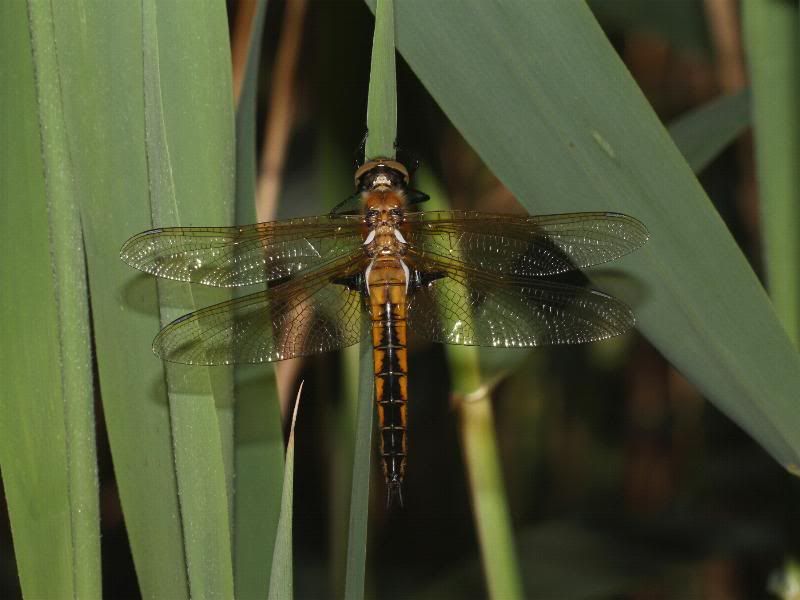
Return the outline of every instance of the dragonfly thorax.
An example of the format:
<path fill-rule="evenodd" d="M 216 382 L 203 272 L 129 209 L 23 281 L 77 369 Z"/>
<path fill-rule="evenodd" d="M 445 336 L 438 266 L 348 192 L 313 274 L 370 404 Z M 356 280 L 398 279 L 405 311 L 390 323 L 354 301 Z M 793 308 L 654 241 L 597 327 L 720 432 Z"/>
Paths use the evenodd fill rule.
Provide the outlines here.
<path fill-rule="evenodd" d="M 371 257 L 393 255 L 400 256 L 405 254 L 407 243 L 401 231 L 401 227 L 404 222 L 405 208 L 405 197 L 402 190 L 391 189 L 386 191 L 364 192 L 364 222 L 368 229 L 364 242 L 365 251 Z"/>

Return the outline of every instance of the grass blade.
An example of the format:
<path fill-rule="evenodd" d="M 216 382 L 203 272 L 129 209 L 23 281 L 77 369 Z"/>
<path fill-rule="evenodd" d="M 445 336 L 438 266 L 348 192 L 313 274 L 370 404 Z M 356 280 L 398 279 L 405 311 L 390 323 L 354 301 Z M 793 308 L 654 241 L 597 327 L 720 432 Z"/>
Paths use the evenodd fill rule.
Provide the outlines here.
<path fill-rule="evenodd" d="M 50 242 L 57 314 L 66 450 L 68 461 L 70 515 L 72 532 L 74 592 L 77 596 L 100 597 L 100 572 L 99 508 L 95 438 L 93 375 L 91 357 L 88 292 L 76 180 L 70 156 L 67 124 L 63 108 L 62 94 L 53 23 L 54 13 L 44 2 L 30 2 L 29 19 L 38 102 L 45 184 L 50 225 Z"/>
<path fill-rule="evenodd" d="M 276 538 L 276 551 L 273 553 L 268 598 L 272 600 L 287 600 L 293 598 L 293 553 L 292 530 L 293 508 L 293 479 L 294 461 L 295 427 L 303 386 L 301 381 L 295 402 L 286 454 L 282 491 L 280 516 Z"/>
<path fill-rule="evenodd" d="M 680 117 L 669 125 L 669 132 L 675 144 L 680 150 L 694 172 L 699 173 L 750 125 L 750 116 L 751 96 L 748 88 L 733 94 L 722 96 Z"/>
<path fill-rule="evenodd" d="M 797 348 L 800 342 L 800 275 L 797 270 L 800 259 L 800 240 L 797 235 L 797 228 L 800 223 L 800 178 L 797 167 L 800 160 L 800 118 L 797 108 L 800 103 L 800 60 L 798 56 L 800 37 L 798 30 L 798 8 L 796 4 L 756 0 L 742 3 L 744 43 L 752 81 L 757 167 L 767 285 L 775 309 L 789 336 Z"/>
<path fill-rule="evenodd" d="M 398 46 L 412 68 L 469 143 L 530 212 L 542 213 L 601 209 L 630 213 L 649 227 L 652 238 L 645 248 L 614 264 L 617 283 L 605 286 L 634 306 L 641 332 L 707 397 L 758 440 L 782 464 L 795 470 L 800 463 L 800 414 L 796 409 L 796 391 L 800 386 L 800 359 L 776 317 L 761 285 L 697 181 L 622 64 L 586 5 L 580 2 L 495 4 L 476 1 L 399 4 L 396 15 Z"/>
<path fill-rule="evenodd" d="M 233 597 L 233 581 L 229 511 L 230 495 L 222 439 L 233 432 L 220 424 L 215 401 L 222 402 L 222 420 L 229 418 L 232 399 L 232 380 L 228 369 L 200 368 L 167 363 L 166 374 L 189 589 L 191 597 Z M 186 90 L 167 92 L 165 85 L 172 65 L 167 64 L 162 77 L 162 58 L 159 47 L 160 27 L 179 23 L 200 39 L 209 40 L 208 26 L 224 15 L 219 6 L 193 4 L 192 10 L 206 17 L 192 21 L 185 20 L 185 9 L 167 10 L 162 18 L 157 15 L 154 0 L 143 0 L 143 32 L 146 152 L 151 205 L 154 222 L 162 226 L 182 223 L 182 209 L 189 210 L 188 195 L 178 193 L 181 171 L 194 171 L 193 159 L 201 160 L 184 146 L 190 136 L 190 123 L 181 123 L 184 114 L 173 111 L 186 102 Z M 158 287 L 161 306 L 162 325 L 198 307 L 191 286 L 159 282 Z M 221 176 L 211 175 L 204 183 L 220 193 L 214 200 L 222 207 L 233 206 L 233 172 L 223 170 Z M 214 105 L 221 114 L 232 111 L 232 97 Z M 221 39 L 211 47 L 219 53 Z M 232 128 L 227 138 L 232 141 Z"/>
<path fill-rule="evenodd" d="M 76 184 L 80 187 L 81 219 L 84 229 L 98 369 L 105 416 L 129 538 L 143 596 L 187 597 L 189 593 L 175 471 L 170 414 L 166 400 L 163 365 L 148 349 L 159 324 L 154 281 L 134 273 L 118 259 L 118 250 L 127 236 L 153 226 L 147 198 L 150 192 L 145 152 L 142 4 L 111 4 L 99 1 L 86 3 L 80 12 L 68 3 L 53 3 L 53 28 L 59 53 L 59 78 Z M 224 10 L 210 11 L 207 4 L 195 4 L 180 15 L 180 5 L 165 4 L 156 24 L 168 43 L 162 48 L 161 65 L 164 74 L 168 139 L 179 159 L 173 164 L 178 198 L 196 200 L 191 215 L 204 222 L 221 223 L 231 219 L 231 210 L 219 201 L 231 198 L 231 161 L 232 115 L 229 91 L 217 84 L 230 76 Z M 204 453 L 217 453 L 217 464 L 223 464 L 218 499 L 229 497 L 231 452 L 229 408 L 221 407 L 217 426 Z"/>
<path fill-rule="evenodd" d="M 0 183 L 4 198 L 10 198 L 1 228 L 2 243 L 0 322 L 9 341 L 0 347 L 0 363 L 6 388 L 0 398 L 0 461 L 13 533 L 20 584 L 26 597 L 101 597 L 98 489 L 94 431 L 94 398 L 86 278 L 76 179 L 69 151 L 69 124 L 63 111 L 52 7 L 42 2 L 21 3 L 5 3 L 0 11 L 3 28 L 2 57 L 6 86 L 0 100 L 3 114 L 16 117 L 4 120 Z"/>
<path fill-rule="evenodd" d="M 360 346 L 358 401 L 356 427 L 355 454 L 353 470 L 348 535 L 344 597 L 349 600 L 363 598 L 365 579 L 367 551 L 367 534 L 369 499 L 370 460 L 373 449 L 372 440 L 374 405 L 373 398 L 374 384 L 372 372 L 373 357 L 370 345 L 363 342 Z"/>
<path fill-rule="evenodd" d="M 143 91 L 142 6 L 138 3 L 110 3 L 95 0 L 77 12 L 70 3 L 53 3 L 64 108 L 70 128 L 71 155 L 81 190 L 81 214 L 89 275 L 97 365 L 104 413 L 127 530 L 142 596 L 187 597 L 188 592 L 172 443 L 162 364 L 148 349 L 159 327 L 154 280 L 133 272 L 118 259 L 119 248 L 128 236 L 152 226 L 144 151 L 145 144 Z M 215 121 L 211 115 L 202 121 L 212 129 Z"/>
<path fill-rule="evenodd" d="M 143 149 L 145 145 L 142 62 L 142 24 L 141 5 L 134 3 L 116 4 L 89 1 L 80 12 L 66 3 L 53 3 L 65 107 L 71 126 L 71 152 L 81 184 L 81 214 L 84 230 L 100 388 L 116 478 L 142 596 L 188 597 L 188 590 L 169 421 L 162 364 L 148 349 L 159 327 L 154 281 L 136 274 L 119 260 L 119 247 L 132 234 L 153 226 L 147 199 L 148 189 Z"/>
<path fill-rule="evenodd" d="M 397 103 L 395 51 L 394 14 L 393 0 L 378 0 L 374 32 L 368 96 L 367 119 L 368 136 L 366 141 L 365 158 L 369 159 L 378 157 L 393 158 L 395 154 L 394 144 L 397 137 Z"/>

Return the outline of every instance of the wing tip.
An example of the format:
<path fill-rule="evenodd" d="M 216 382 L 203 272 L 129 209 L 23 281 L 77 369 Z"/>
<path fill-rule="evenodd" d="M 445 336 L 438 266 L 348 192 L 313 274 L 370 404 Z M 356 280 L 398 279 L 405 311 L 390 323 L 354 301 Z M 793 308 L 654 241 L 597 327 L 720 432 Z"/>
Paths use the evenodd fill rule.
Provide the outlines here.
<path fill-rule="evenodd" d="M 603 215 L 628 223 L 632 227 L 631 231 L 635 231 L 639 235 L 631 239 L 637 245 L 630 251 L 634 251 L 644 245 L 650 238 L 650 232 L 646 225 L 638 219 L 626 213 L 614 212 L 607 212 Z"/>
<path fill-rule="evenodd" d="M 163 233 L 164 228 L 157 228 L 138 233 L 125 241 L 121 247 L 119 253 L 119 258 L 128 265 L 142 271 L 148 272 L 143 264 L 137 262 L 137 258 L 141 259 L 144 256 L 146 256 L 145 248 L 142 247 L 141 242 L 147 239 Z"/>

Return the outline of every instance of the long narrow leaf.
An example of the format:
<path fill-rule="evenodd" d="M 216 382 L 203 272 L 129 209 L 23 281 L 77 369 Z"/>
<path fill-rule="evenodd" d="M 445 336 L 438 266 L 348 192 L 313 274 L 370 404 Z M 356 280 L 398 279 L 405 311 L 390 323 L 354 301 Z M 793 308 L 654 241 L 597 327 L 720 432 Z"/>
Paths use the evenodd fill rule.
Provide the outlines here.
<path fill-rule="evenodd" d="M 0 367 L 5 388 L 0 400 L 0 462 L 14 539 L 17 568 L 25 597 L 100 597 L 100 552 L 98 491 L 94 430 L 94 397 L 92 381 L 88 301 L 76 178 L 69 151 L 69 124 L 64 114 L 51 6 L 42 2 L 30 2 L 27 15 L 24 2 L 13 2 L 0 7 L 0 20 L 3 24 L 0 60 L 6 88 L 0 96 L 0 113 L 7 115 L 0 136 L 4 141 L 0 155 L 0 186 L 7 210 L 0 226 L 1 274 L 0 315 L 5 341 L 0 347 Z"/>
<path fill-rule="evenodd" d="M 189 597 L 170 423 L 162 364 L 148 349 L 159 327 L 155 281 L 133 271 L 118 259 L 119 248 L 128 236 L 152 227 L 145 153 L 142 24 L 141 3 L 110 3 L 99 0 L 86 3 L 79 12 L 69 3 L 53 3 L 65 111 L 70 125 L 71 156 L 81 183 L 81 216 L 84 228 L 99 381 L 117 484 L 141 592 L 144 597 Z M 180 32 L 171 41 L 178 47 L 185 41 Z M 208 114 L 203 126 L 212 127 L 216 118 Z"/>
<path fill-rule="evenodd" d="M 280 515 L 276 538 L 276 546 L 272 559 L 268 599 L 273 600 L 290 600 L 293 596 L 293 544 L 292 537 L 293 503 L 294 454 L 295 444 L 295 427 L 301 399 L 303 384 L 301 383 L 296 397 L 287 446 L 282 491 Z"/>
<path fill-rule="evenodd" d="M 222 400 L 222 417 L 231 418 L 232 382 L 229 370 L 167 364 L 166 372 L 175 459 L 190 596 L 197 597 L 233 597 L 233 581 L 229 511 L 229 495 L 221 435 L 231 435 L 233 431 L 220 427 L 215 400 Z M 217 42 L 209 47 L 217 52 L 226 47 L 218 37 L 214 39 L 214 21 L 225 15 L 210 3 L 193 5 L 192 12 L 205 18 L 187 20 L 187 9 L 170 10 L 167 4 L 163 17 L 158 17 L 154 0 L 143 0 L 143 37 L 146 149 L 151 206 L 154 223 L 169 225 L 180 224 L 185 211 L 197 201 L 189 195 L 196 182 L 180 178 L 190 175 L 197 178 L 196 165 L 204 159 L 186 146 L 195 136 L 191 122 L 184 121 L 185 111 L 177 112 L 178 104 L 185 105 L 188 89 L 167 89 L 169 76 L 175 76 L 175 53 L 161 55 L 159 25 L 170 31 L 173 23 Z M 190 285 L 159 281 L 162 325 L 198 307 Z M 207 190 L 216 190 L 215 202 L 221 209 L 219 218 L 229 221 L 233 204 L 233 172 L 222 170 L 221 174 L 211 173 L 206 179 Z M 214 104 L 222 114 L 230 114 L 232 98 Z M 195 47 L 193 55 L 203 58 L 208 52 Z M 220 100 L 220 96 L 212 91 L 208 100 Z M 223 70 L 213 75 L 227 75 L 230 82 L 230 71 Z M 231 165 L 231 154 L 219 158 Z M 232 142 L 232 127 L 228 132 L 228 143 Z M 232 151 L 222 143 L 218 150 Z M 191 65 L 183 65 L 184 70 L 192 71 Z"/>
<path fill-rule="evenodd" d="M 395 53 L 394 12 L 393 0 L 378 0 L 374 34 L 368 98 L 367 119 L 368 134 L 365 151 L 365 158 L 394 157 L 394 144 L 397 137 L 397 103 Z"/>
<path fill-rule="evenodd" d="M 142 595 L 177 598 L 189 596 L 187 556 L 195 588 L 232 592 L 229 549 L 230 532 L 227 509 L 232 471 L 231 414 L 224 375 L 220 375 L 219 414 L 211 417 L 208 404 L 187 409 L 185 413 L 204 412 L 204 420 L 189 418 L 198 437 L 176 442 L 181 456 L 199 459 L 190 467 L 181 458 L 183 500 L 207 502 L 209 519 L 194 515 L 191 529 L 183 526 L 192 512 L 179 505 L 172 432 L 183 429 L 188 419 L 169 414 L 162 364 L 148 349 L 158 327 L 155 286 L 148 277 L 136 274 L 118 260 L 118 250 L 127 237 L 152 225 L 149 203 L 152 179 L 148 171 L 146 138 L 153 145 L 152 129 L 146 135 L 144 94 L 145 72 L 142 11 L 145 6 L 135 3 L 111 4 L 99 1 L 87 3 L 80 12 L 67 3 L 53 3 L 65 112 L 71 126 L 70 149 L 81 186 L 81 216 L 84 226 L 100 384 L 116 476 Z M 225 12 L 218 4 L 193 3 L 191 7 L 167 2 L 156 16 L 155 29 L 164 43 L 159 50 L 166 141 L 172 156 L 172 175 L 179 204 L 191 203 L 191 211 L 182 210 L 181 220 L 223 223 L 232 219 L 232 113 L 230 89 L 223 84 L 230 77 Z M 207 489 L 195 473 L 210 466 Z M 155 57 L 153 46 L 148 46 L 149 58 Z M 193 548 L 184 546 L 184 534 Z M 148 36 L 155 31 L 151 21 Z"/>
<path fill-rule="evenodd" d="M 372 450 L 372 438 L 374 407 L 373 397 L 374 385 L 372 370 L 372 349 L 368 344 L 362 343 L 360 349 L 358 397 L 355 450 L 349 520 L 344 597 L 349 600 L 363 598 L 364 592 L 367 552 L 367 534 L 369 499 L 370 461 Z"/>
<path fill-rule="evenodd" d="M 584 3 L 572 0 L 556 3 L 488 3 L 475 0 L 468 2 L 403 3 L 397 6 L 397 44 L 418 77 L 485 162 L 531 212 L 545 213 L 584 210 L 614 210 L 631 214 L 647 224 L 652 236 L 646 247 L 613 265 L 625 278 L 612 290 L 634 306 L 641 332 L 710 399 L 757 439 L 779 461 L 789 468 L 800 464 L 800 417 L 795 404 L 800 382 L 800 359 L 779 323 L 762 287 L 684 160 L 650 108 Z"/>

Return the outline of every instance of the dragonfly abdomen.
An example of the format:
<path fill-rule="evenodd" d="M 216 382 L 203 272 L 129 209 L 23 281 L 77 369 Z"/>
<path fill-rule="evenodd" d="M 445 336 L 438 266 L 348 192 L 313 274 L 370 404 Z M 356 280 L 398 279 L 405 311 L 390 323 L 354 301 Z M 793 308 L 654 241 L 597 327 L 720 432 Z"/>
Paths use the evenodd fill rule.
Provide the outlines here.
<path fill-rule="evenodd" d="M 385 479 L 388 485 L 389 502 L 396 500 L 402 503 L 401 486 L 404 478 L 407 458 L 407 336 L 406 313 L 406 276 L 400 259 L 387 257 L 375 260 L 368 277 L 374 363 L 375 395 L 378 412 L 380 432 L 380 449 Z"/>

